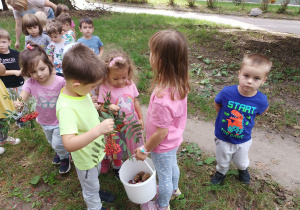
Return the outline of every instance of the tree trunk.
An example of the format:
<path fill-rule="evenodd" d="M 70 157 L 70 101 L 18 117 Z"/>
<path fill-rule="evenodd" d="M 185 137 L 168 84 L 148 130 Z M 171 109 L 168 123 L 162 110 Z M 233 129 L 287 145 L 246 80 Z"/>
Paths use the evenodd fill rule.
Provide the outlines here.
<path fill-rule="evenodd" d="M 4 12 L 6 10 L 8 10 L 8 7 L 5 0 L 1 0 Z"/>

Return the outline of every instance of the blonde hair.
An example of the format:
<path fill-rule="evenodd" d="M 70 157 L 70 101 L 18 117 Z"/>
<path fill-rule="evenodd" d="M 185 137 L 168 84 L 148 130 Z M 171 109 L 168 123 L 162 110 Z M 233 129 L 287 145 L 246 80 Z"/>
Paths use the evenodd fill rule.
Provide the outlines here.
<path fill-rule="evenodd" d="M 104 62 L 108 70 L 108 74 L 103 81 L 103 83 L 107 80 L 109 73 L 113 70 L 123 69 L 127 67 L 128 67 L 128 81 L 126 85 L 128 85 L 132 84 L 133 77 L 134 67 L 133 63 L 129 57 L 126 53 L 120 50 L 119 50 L 114 49 L 107 52 L 105 58 L 104 57 Z"/>
<path fill-rule="evenodd" d="M 272 65 L 272 61 L 268 58 L 265 56 L 261 54 L 248 54 L 244 56 L 242 61 L 240 71 L 245 66 L 252 66 L 260 69 L 266 73 L 266 77 L 267 76 L 271 69 Z"/>
<path fill-rule="evenodd" d="M 46 30 L 48 35 L 51 36 L 51 34 L 55 33 L 56 34 L 61 34 L 62 32 L 62 27 L 61 23 L 57 20 L 53 19 L 49 20 L 48 19 L 46 26 Z"/>
<path fill-rule="evenodd" d="M 84 84 L 89 84 L 94 83 L 104 78 L 107 73 L 107 69 L 105 65 L 91 49 L 85 45 L 81 43 L 76 43 L 65 53 L 63 58 L 62 65 L 64 76 L 66 80 L 78 80 Z"/>
<path fill-rule="evenodd" d="M 4 39 L 8 39 L 10 42 L 10 36 L 8 31 L 4 29 L 0 28 L 0 40 L 1 38 Z"/>
<path fill-rule="evenodd" d="M 44 12 L 40 11 L 37 11 L 35 14 L 35 15 L 38 19 L 40 23 L 42 26 L 43 27 L 45 27 L 47 22 L 47 16 Z"/>
<path fill-rule="evenodd" d="M 28 2 L 27 0 L 7 0 L 7 4 L 11 5 L 13 7 L 17 7 L 15 6 L 21 7 L 25 10 L 27 10 Z"/>
<path fill-rule="evenodd" d="M 69 12 L 69 8 L 65 5 L 63 4 L 59 4 L 58 3 L 57 8 L 55 12 L 55 17 L 57 17 L 62 13 L 68 13 Z"/>
<path fill-rule="evenodd" d="M 152 69 L 155 74 L 152 86 L 157 85 L 156 89 L 156 95 L 159 97 L 164 90 L 170 88 L 171 94 L 171 99 L 175 101 L 175 96 L 179 95 L 180 100 L 186 97 L 190 90 L 188 70 L 188 49 L 186 39 L 183 34 L 177 31 L 171 30 L 163 30 L 157 32 L 151 37 L 149 41 L 149 45 L 151 53 L 151 65 Z"/>
<path fill-rule="evenodd" d="M 41 35 L 43 31 L 43 28 L 41 24 L 40 23 L 39 19 L 33 14 L 27 13 L 29 14 L 25 14 L 22 18 L 22 30 L 25 35 L 29 35 L 28 30 L 27 32 L 27 28 L 37 26 L 39 27 L 39 35 Z"/>

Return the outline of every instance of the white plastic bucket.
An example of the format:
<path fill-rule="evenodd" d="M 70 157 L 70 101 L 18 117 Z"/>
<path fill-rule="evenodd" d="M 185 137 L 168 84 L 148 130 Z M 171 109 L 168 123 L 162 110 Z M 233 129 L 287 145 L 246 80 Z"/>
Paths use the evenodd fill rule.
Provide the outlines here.
<path fill-rule="evenodd" d="M 151 159 L 147 157 L 145 161 L 147 161 L 147 164 L 143 161 L 137 161 L 135 157 L 131 160 L 127 160 L 123 163 L 119 172 L 120 179 L 123 184 L 128 197 L 132 202 L 138 204 L 142 204 L 148 202 L 153 199 L 156 194 L 156 171 L 153 163 Z M 146 173 L 150 173 L 150 178 L 144 182 L 136 184 L 128 184 L 129 180 L 133 180 L 136 174 L 140 172 L 140 171 L 144 171 Z M 153 173 L 149 167 L 150 165 L 151 169 L 152 167 Z"/>

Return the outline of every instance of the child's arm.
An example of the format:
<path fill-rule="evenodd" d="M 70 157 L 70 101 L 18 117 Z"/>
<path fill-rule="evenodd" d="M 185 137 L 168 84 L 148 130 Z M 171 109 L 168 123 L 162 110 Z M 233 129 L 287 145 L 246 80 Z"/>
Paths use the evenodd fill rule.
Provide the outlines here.
<path fill-rule="evenodd" d="M 214 103 L 215 109 L 217 113 L 219 112 L 222 106 L 222 104 L 217 104 L 215 101 Z"/>
<path fill-rule="evenodd" d="M 10 75 L 20 76 L 21 74 L 21 70 L 8 70 L 10 71 L 6 71 L 2 76 L 12 76 Z"/>
<path fill-rule="evenodd" d="M 55 4 L 47 0 L 44 0 L 44 6 L 47 7 L 51 7 L 54 11 L 55 13 L 57 6 Z"/>
<path fill-rule="evenodd" d="M 114 122 L 113 119 L 107 119 L 102 122 L 87 132 L 83 134 L 79 135 L 71 134 L 62 135 L 62 141 L 65 149 L 69 152 L 73 152 L 78 150 L 86 146 L 100 136 L 110 132 L 113 131 Z"/>
<path fill-rule="evenodd" d="M 156 130 L 150 138 L 145 144 L 144 146 L 147 151 L 148 152 L 152 151 L 155 148 L 165 139 L 168 133 L 168 128 L 164 128 L 156 127 Z M 135 151 L 137 161 L 138 160 L 145 160 L 147 156 L 147 154 L 146 153 L 142 153 L 140 149 L 138 147 Z"/>
<path fill-rule="evenodd" d="M 4 76 L 4 75 L 6 72 L 6 68 L 1 62 L 0 65 L 0 76 Z"/>
<path fill-rule="evenodd" d="M 138 100 L 135 96 L 134 101 L 134 107 L 138 115 L 138 119 L 140 124 L 141 124 L 142 129 L 144 129 L 144 127 L 143 114 Z"/>
<path fill-rule="evenodd" d="M 99 48 L 99 53 L 98 57 L 101 58 L 104 52 L 103 46 L 102 46 L 100 47 Z"/>
<path fill-rule="evenodd" d="M 118 106 L 114 104 L 110 104 L 109 106 L 109 110 L 114 111 L 112 112 L 116 112 L 119 111 L 120 107 L 118 107 Z M 108 110 L 104 108 L 104 103 L 100 103 L 101 106 L 100 111 L 107 112 L 108 112 Z"/>

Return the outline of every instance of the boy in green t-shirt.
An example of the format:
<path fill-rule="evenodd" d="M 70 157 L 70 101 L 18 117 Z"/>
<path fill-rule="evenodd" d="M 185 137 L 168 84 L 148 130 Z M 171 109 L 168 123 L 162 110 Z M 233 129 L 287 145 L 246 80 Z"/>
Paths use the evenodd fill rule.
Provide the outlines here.
<path fill-rule="evenodd" d="M 64 71 L 64 75 L 66 83 L 60 94 L 56 107 L 56 114 L 59 121 L 60 133 L 65 149 L 71 153 L 79 180 L 82 188 L 82 193 L 88 209 L 107 209 L 102 207 L 101 201 L 114 202 L 115 196 L 107 192 L 101 191 L 98 177 L 100 172 L 101 162 L 105 154 L 103 149 L 99 149 L 98 159 L 96 165 L 92 156 L 95 153 L 91 147 L 97 147 L 94 142 L 96 142 L 104 147 L 104 139 L 103 135 L 113 131 L 114 121 L 110 118 L 100 123 L 97 110 L 96 110 L 89 94 L 102 80 L 108 72 L 104 63 L 98 59 L 96 54 L 86 46 L 80 43 L 74 45 L 65 53 L 62 64 Z"/>

